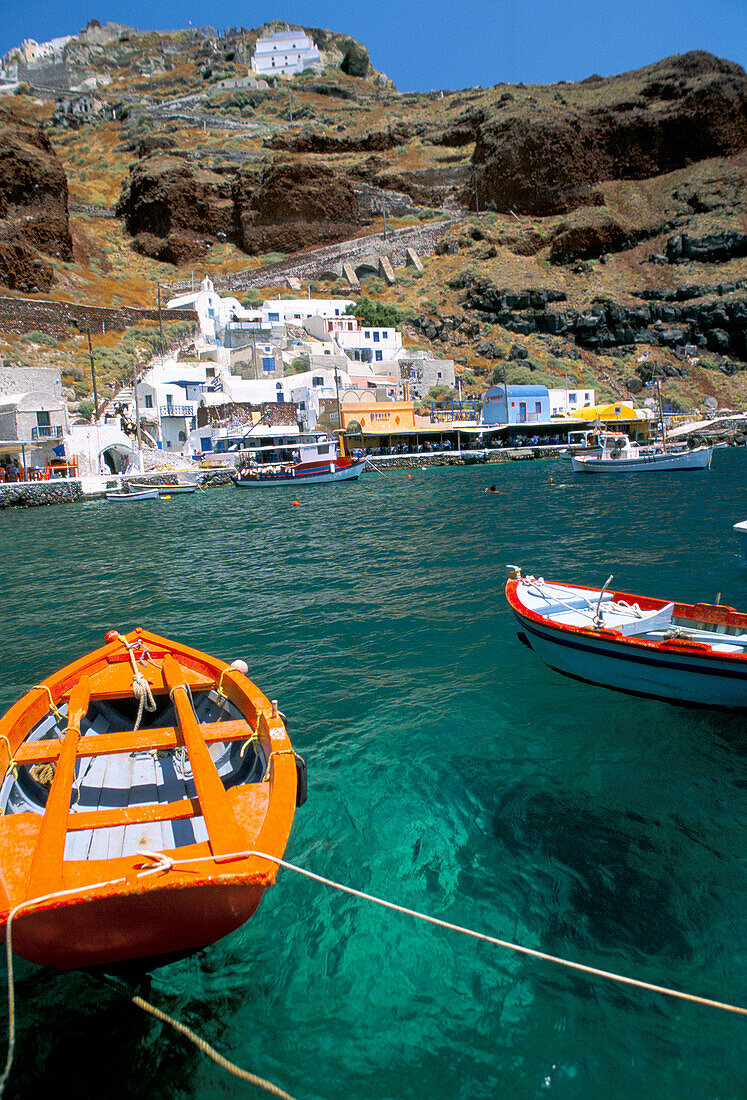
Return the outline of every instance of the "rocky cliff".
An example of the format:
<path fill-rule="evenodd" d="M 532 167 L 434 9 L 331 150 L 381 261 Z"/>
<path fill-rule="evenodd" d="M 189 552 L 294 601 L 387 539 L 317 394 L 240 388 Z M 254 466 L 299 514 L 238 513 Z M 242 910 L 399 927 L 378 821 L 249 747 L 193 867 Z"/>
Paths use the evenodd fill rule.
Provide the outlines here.
<path fill-rule="evenodd" d="M 68 191 L 65 171 L 48 138 L 37 126 L 27 124 L 9 111 L 0 111 L 0 146 L 4 152 L 0 160 L 0 281 L 12 289 L 30 291 L 47 289 L 53 281 L 52 265 L 43 256 L 52 256 L 68 261 L 72 259 L 72 245 L 68 217 Z"/>
<path fill-rule="evenodd" d="M 476 122 L 474 158 L 477 183 L 484 202 L 492 202 L 497 210 L 542 215 L 554 214 L 598 201 L 598 181 L 650 178 L 705 159 L 737 153 L 747 145 L 747 77 L 741 67 L 704 53 L 691 53 L 663 61 L 638 72 L 566 86 L 541 100 L 532 96 L 499 100 L 494 110 Z"/>
<path fill-rule="evenodd" d="M 65 96 L 54 107 L 24 96 L 15 102 L 17 117 L 43 121 L 48 147 L 31 146 L 30 158 L 56 150 L 71 187 L 77 265 L 70 264 L 65 203 L 44 200 L 50 216 L 14 209 L 14 230 L 3 220 L 0 278 L 14 290 L 41 288 L 52 278 L 50 255 L 67 293 L 149 305 L 154 281 L 165 282 L 163 264 L 173 265 L 174 284 L 202 269 L 233 293 L 280 285 L 288 276 L 342 294 L 350 284 L 334 277 L 356 271 L 367 293 L 412 314 L 409 338 L 454 358 L 468 393 L 485 389 L 502 358 L 514 380 L 552 381 L 569 370 L 625 397 L 646 383 L 636 362 L 677 360 L 682 402 L 700 390 L 733 402 L 747 387 L 745 323 L 747 208 L 747 76 L 737 64 L 702 53 L 687 53 L 626 74 L 551 85 L 506 85 L 422 94 L 400 94 L 373 67 L 364 46 L 335 32 L 306 28 L 322 52 L 326 70 L 258 83 L 247 69 L 260 29 L 199 28 L 161 34 L 92 25 L 65 48 L 71 74 L 98 88 L 82 106 Z M 407 231 L 424 267 L 390 272 L 405 260 L 391 231 Z M 46 185 L 35 167 L 7 177 Z M 59 174 L 49 193 L 63 194 Z"/>

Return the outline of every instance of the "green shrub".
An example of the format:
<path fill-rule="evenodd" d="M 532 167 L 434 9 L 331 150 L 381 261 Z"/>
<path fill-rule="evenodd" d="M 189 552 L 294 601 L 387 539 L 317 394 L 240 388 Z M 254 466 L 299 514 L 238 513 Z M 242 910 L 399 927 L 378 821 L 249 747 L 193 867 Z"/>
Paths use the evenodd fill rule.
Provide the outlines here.
<path fill-rule="evenodd" d="M 439 384 L 430 388 L 426 396 L 426 400 L 437 402 L 441 402 L 453 400 L 456 394 L 454 389 L 444 384 Z"/>
<path fill-rule="evenodd" d="M 394 305 L 372 300 L 365 296 L 356 301 L 355 305 L 351 311 L 353 315 L 359 318 L 366 326 L 391 327 L 396 327 L 410 316 L 409 314 Z"/>
<path fill-rule="evenodd" d="M 53 337 L 35 330 L 34 330 L 21 337 L 24 342 L 38 344 L 53 347 L 57 347 L 57 342 Z"/>
<path fill-rule="evenodd" d="M 79 402 L 78 410 L 78 414 L 82 419 L 90 420 L 93 410 L 93 402 L 89 400 L 83 400 Z"/>

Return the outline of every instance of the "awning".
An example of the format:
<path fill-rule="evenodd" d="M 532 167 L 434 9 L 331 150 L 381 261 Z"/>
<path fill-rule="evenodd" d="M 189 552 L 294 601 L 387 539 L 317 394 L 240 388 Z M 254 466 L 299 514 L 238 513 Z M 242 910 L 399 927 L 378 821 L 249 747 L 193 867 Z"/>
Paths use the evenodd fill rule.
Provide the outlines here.
<path fill-rule="evenodd" d="M 0 455 L 22 454 L 33 449 L 40 449 L 44 444 L 37 443 L 14 441 L 0 441 Z"/>

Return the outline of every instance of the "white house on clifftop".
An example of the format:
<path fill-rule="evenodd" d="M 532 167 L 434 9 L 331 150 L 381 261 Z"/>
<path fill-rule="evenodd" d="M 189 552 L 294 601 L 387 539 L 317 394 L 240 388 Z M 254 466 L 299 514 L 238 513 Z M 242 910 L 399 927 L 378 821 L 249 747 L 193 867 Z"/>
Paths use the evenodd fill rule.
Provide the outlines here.
<path fill-rule="evenodd" d="M 259 75 L 291 75 L 307 69 L 320 67 L 321 59 L 319 51 L 310 38 L 302 31 L 286 31 L 274 33 L 258 39 L 255 48 L 255 52 L 251 62 L 252 70 Z"/>

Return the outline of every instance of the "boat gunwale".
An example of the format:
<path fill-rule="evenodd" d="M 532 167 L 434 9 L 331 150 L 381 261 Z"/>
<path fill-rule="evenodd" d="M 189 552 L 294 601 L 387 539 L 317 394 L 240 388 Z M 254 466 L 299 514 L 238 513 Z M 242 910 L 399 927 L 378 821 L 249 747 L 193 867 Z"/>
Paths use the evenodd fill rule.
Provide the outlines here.
<path fill-rule="evenodd" d="M 510 577 L 506 583 L 506 599 L 517 617 L 539 624 L 561 635 L 581 636 L 589 641 L 597 640 L 643 653 L 661 652 L 700 659 L 708 662 L 723 661 L 739 666 L 747 661 L 747 650 L 740 653 L 714 651 L 710 644 L 685 638 L 651 639 L 641 636 L 625 636 L 612 627 L 580 626 L 559 622 L 528 607 L 521 601 L 517 593 L 519 583 L 528 579 Z M 725 605 L 705 604 L 674 603 L 672 618 L 714 623 L 716 625 L 741 626 L 747 633 L 747 615 Z M 671 602 L 657 597 L 648 597 L 615 590 L 606 590 L 613 599 L 637 603 L 642 610 L 658 611 Z M 564 584 L 565 588 L 578 589 L 581 593 L 591 592 L 596 600 L 599 595 L 600 589 L 578 584 Z M 728 641 L 729 635 L 723 635 L 724 641 Z"/>

